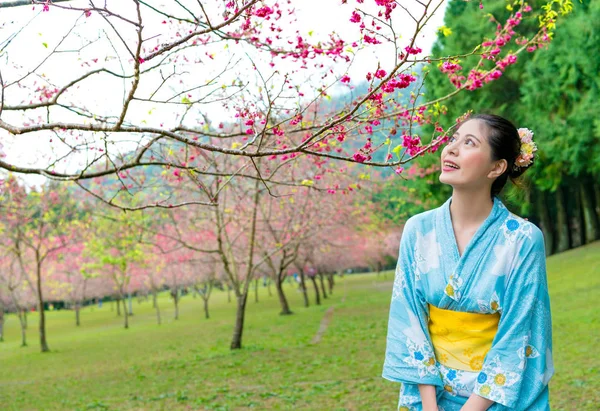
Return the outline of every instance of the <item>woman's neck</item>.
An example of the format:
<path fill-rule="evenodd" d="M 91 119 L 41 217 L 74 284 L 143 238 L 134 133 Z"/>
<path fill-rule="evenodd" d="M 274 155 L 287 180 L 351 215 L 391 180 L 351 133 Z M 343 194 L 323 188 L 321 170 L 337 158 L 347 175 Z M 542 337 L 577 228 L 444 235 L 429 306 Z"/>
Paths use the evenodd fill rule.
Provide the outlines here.
<path fill-rule="evenodd" d="M 484 191 L 472 192 L 467 192 L 454 189 L 450 206 L 450 211 L 454 228 L 463 228 L 477 226 L 484 222 L 491 212 L 493 205 L 493 200 L 490 196 L 489 192 Z"/>

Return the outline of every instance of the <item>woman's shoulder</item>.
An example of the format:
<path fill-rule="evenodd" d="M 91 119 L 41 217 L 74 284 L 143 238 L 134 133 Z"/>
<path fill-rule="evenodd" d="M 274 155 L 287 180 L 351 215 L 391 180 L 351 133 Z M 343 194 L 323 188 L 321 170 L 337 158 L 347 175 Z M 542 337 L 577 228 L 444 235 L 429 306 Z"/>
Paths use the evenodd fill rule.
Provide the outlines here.
<path fill-rule="evenodd" d="M 543 246 L 544 242 L 544 238 L 542 230 L 536 225 L 527 219 L 520 216 L 510 211 L 509 211 L 502 225 L 502 230 L 506 239 L 512 242 L 517 242 L 523 245 Z"/>
<path fill-rule="evenodd" d="M 435 224 L 435 213 L 438 208 L 428 210 L 415 214 L 408 218 L 403 227 L 403 232 L 409 232 L 418 228 L 421 231 L 426 230 L 430 227 L 433 227 Z"/>

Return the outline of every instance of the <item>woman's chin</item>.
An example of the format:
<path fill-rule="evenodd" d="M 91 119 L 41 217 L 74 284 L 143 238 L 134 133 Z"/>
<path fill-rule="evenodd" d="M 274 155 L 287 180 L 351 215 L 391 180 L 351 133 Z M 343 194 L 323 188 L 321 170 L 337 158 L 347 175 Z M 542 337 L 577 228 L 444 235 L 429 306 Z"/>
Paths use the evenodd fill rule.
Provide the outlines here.
<path fill-rule="evenodd" d="M 452 185 L 453 181 L 452 177 L 450 177 L 447 175 L 443 173 L 441 173 L 439 177 L 439 181 L 444 184 Z"/>

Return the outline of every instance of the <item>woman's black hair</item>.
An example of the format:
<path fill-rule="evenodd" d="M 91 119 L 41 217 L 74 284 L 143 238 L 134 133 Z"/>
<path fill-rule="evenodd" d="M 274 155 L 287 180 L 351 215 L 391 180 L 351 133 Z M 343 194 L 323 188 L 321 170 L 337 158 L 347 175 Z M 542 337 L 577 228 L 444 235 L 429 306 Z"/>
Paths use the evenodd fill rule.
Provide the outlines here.
<path fill-rule="evenodd" d="M 526 169 L 532 165 L 525 167 L 520 167 L 513 169 L 516 160 L 520 153 L 521 145 L 520 137 L 516 127 L 508 120 L 500 116 L 489 114 L 477 114 L 469 117 L 468 120 L 476 119 L 482 121 L 485 125 L 488 131 L 488 140 L 491 150 L 492 161 L 496 161 L 504 158 L 508 164 L 506 171 L 495 180 L 491 188 L 491 194 L 492 198 L 500 193 L 509 178 L 516 184 L 515 180 L 523 174 Z"/>

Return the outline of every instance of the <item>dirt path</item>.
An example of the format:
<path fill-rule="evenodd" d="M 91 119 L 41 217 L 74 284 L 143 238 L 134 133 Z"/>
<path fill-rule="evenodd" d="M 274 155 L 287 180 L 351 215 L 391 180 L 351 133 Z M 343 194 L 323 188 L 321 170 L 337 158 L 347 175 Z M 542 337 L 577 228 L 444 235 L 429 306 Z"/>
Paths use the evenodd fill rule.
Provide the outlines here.
<path fill-rule="evenodd" d="M 333 314 L 334 308 L 333 306 L 329 308 L 328 308 L 320 324 L 319 330 L 318 330 L 313 339 L 311 342 L 312 344 L 316 344 L 320 342 L 322 336 L 326 330 L 328 326 L 332 316 Z"/>

